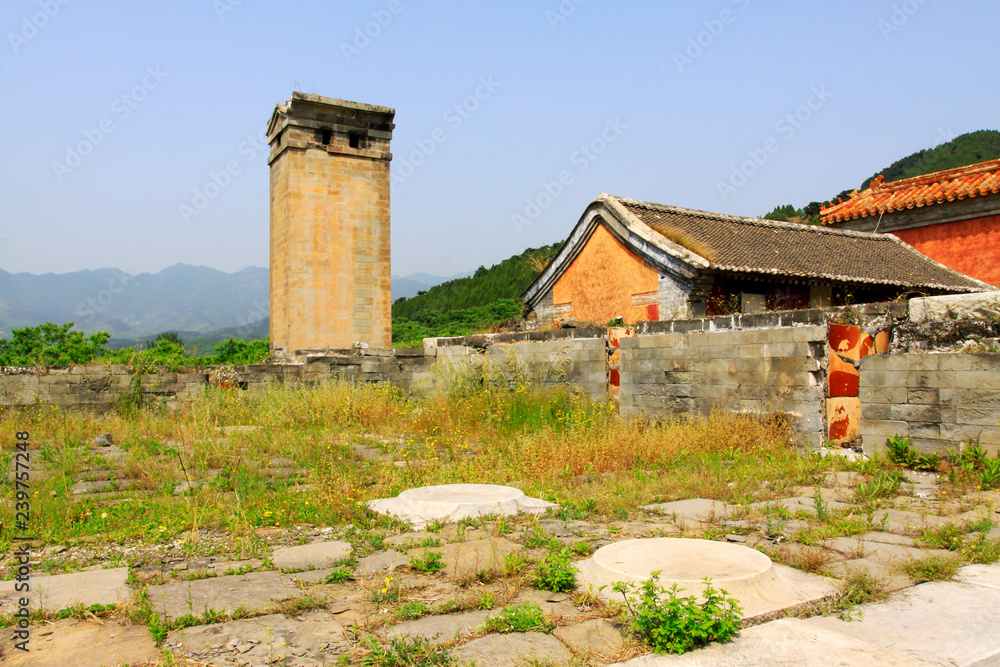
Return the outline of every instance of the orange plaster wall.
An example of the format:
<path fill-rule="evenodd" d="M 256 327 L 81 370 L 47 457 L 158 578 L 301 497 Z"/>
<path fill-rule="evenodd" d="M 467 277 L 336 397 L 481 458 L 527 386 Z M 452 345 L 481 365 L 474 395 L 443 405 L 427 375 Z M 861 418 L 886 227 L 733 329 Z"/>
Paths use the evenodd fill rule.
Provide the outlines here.
<path fill-rule="evenodd" d="M 892 233 L 922 253 L 943 264 L 960 272 L 988 283 L 1000 286 L 1000 215 L 984 217 L 894 231 Z"/>
<path fill-rule="evenodd" d="M 556 306 L 567 303 L 572 303 L 572 313 L 565 316 L 602 324 L 617 316 L 622 316 L 627 324 L 649 320 L 653 310 L 646 305 L 632 306 L 632 294 L 656 292 L 658 288 L 658 273 L 617 239 L 602 225 L 598 225 L 582 250 L 553 287 L 553 301 Z"/>

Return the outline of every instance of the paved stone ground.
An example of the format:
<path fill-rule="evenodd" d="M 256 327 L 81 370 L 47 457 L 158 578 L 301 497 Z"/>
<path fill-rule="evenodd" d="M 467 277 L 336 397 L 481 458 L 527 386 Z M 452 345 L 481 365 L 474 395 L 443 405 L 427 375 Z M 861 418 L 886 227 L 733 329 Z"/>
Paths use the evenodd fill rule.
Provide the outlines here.
<path fill-rule="evenodd" d="M 77 571 L 64 580 L 49 576 L 49 588 L 74 596 L 46 605 L 49 609 L 78 602 L 107 604 L 144 590 L 156 611 L 165 620 L 193 614 L 195 626 L 172 631 L 158 648 L 145 625 L 120 626 L 125 614 L 102 619 L 71 618 L 33 626 L 33 663 L 14 651 L 7 631 L 0 636 L 0 657 L 5 665 L 132 665 L 170 658 L 179 665 L 330 665 L 345 653 L 358 653 L 366 635 L 385 642 L 394 637 L 422 638 L 449 645 L 457 659 L 484 665 L 510 665 L 517 654 L 539 659 L 550 655 L 555 666 L 578 656 L 592 665 L 724 664 L 741 665 L 832 664 L 845 665 L 989 664 L 1000 659 L 1000 565 L 965 567 L 958 582 L 914 583 L 898 566 L 909 559 L 953 554 L 921 547 L 921 532 L 989 517 L 996 527 L 1000 493 L 975 493 L 956 501 L 940 497 L 931 476 L 917 476 L 889 506 L 871 514 L 870 530 L 859 535 L 801 542 L 820 526 L 815 498 L 821 496 L 825 511 L 841 516 L 866 517 L 863 508 L 852 504 L 859 473 L 830 473 L 819 490 L 809 487 L 789 488 L 785 497 L 741 507 L 698 498 L 654 505 L 631 514 L 629 521 L 601 522 L 519 519 L 510 534 L 496 535 L 493 526 L 445 526 L 440 532 L 385 535 L 382 549 L 347 544 L 340 529 L 309 526 L 260 529 L 257 534 L 269 544 L 271 562 L 225 551 L 223 536 L 204 530 L 196 537 L 207 556 L 191 555 L 182 544 L 47 546 L 40 554 L 46 563 Z M 763 549 L 779 562 L 840 578 L 862 567 L 887 581 L 897 592 L 887 602 L 859 607 L 850 623 L 832 616 L 777 620 L 746 629 L 732 641 L 678 657 L 637 657 L 644 649 L 622 633 L 616 622 L 584 599 L 515 585 L 512 578 L 502 576 L 511 556 L 540 559 L 546 551 L 528 546 L 539 529 L 568 546 L 583 542 L 593 549 L 623 539 L 668 536 L 709 536 Z M 500 607 L 526 603 L 538 604 L 557 627 L 551 632 L 484 636 L 480 624 Z M 358 553 L 352 580 L 326 581 L 333 564 L 354 548 Z M 429 551 L 438 552 L 445 567 L 438 573 L 419 572 L 407 564 Z M 408 621 L 396 613 L 403 601 L 425 616 Z M 83 572 L 95 563 L 132 565 Z M 100 453 L 110 468 L 115 454 Z M 283 573 L 268 567 L 305 568 Z M 0 567 L 10 567 L 9 555 L 2 555 Z M 80 482 L 97 483 L 102 473 Z M 277 471 L 291 466 L 275 460 Z M 227 616 L 204 616 L 211 609 Z"/>

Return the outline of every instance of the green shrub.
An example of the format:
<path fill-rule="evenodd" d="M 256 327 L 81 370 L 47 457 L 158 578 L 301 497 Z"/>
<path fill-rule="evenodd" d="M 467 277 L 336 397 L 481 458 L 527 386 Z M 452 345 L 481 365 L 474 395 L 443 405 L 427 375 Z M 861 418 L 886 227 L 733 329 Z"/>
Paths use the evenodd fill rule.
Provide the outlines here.
<path fill-rule="evenodd" d="M 704 601 L 700 603 L 696 597 L 678 595 L 683 591 L 675 583 L 668 590 L 658 584 L 660 571 L 656 571 L 641 585 L 621 582 L 614 584 L 613 590 L 623 595 L 631 618 L 630 626 L 640 639 L 658 653 L 683 653 L 702 645 L 717 641 L 726 641 L 739 630 L 742 610 L 736 599 L 728 598 L 726 592 L 712 588 L 709 578 L 705 579 Z M 629 596 L 637 595 L 638 599 Z"/>
<path fill-rule="evenodd" d="M 534 585 L 542 589 L 557 592 L 567 592 L 573 590 L 576 585 L 576 569 L 566 550 L 556 553 L 551 553 L 544 558 L 539 566 L 534 579 Z"/>

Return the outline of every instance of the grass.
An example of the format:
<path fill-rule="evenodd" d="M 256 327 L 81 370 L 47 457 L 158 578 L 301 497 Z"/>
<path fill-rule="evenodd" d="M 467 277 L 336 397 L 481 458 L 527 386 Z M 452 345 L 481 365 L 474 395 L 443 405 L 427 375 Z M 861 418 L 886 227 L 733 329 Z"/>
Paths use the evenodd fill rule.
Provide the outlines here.
<path fill-rule="evenodd" d="M 901 569 L 917 583 L 932 581 L 951 580 L 955 579 L 959 568 L 964 564 L 963 559 L 957 556 L 930 555 L 920 558 L 915 558 L 905 561 L 900 564 Z"/>
<path fill-rule="evenodd" d="M 144 407 L 129 414 L 83 415 L 48 405 L 8 412 L 0 418 L 1 432 L 29 431 L 33 445 L 31 486 L 33 529 L 46 544 L 72 544 L 91 539 L 114 544 L 190 542 L 193 554 L 208 547 L 192 533 L 203 528 L 224 533 L 226 542 L 213 548 L 244 558 L 258 557 L 268 551 L 257 529 L 298 525 L 353 526 L 345 536 L 360 556 L 382 549 L 383 530 L 395 530 L 399 523 L 370 515 L 363 501 L 395 495 L 414 486 L 470 481 L 505 484 L 517 480 L 528 495 L 558 498 L 578 516 L 607 521 L 624 516 L 638 504 L 699 496 L 731 500 L 756 498 L 764 481 L 809 479 L 824 463 L 793 451 L 787 425 L 766 418 L 720 412 L 706 418 L 669 418 L 656 424 L 619 419 L 612 406 L 563 390 L 536 391 L 523 384 L 510 388 L 485 371 L 479 378 L 455 381 L 450 392 L 427 399 L 412 398 L 389 386 L 334 382 L 311 388 L 286 386 L 253 393 L 211 388 L 176 412 Z M 70 486 L 87 469 L 107 469 L 110 463 L 87 452 L 94 434 L 110 432 L 125 455 L 117 466 L 136 488 L 119 492 L 125 502 L 71 495 Z M 299 481 L 268 477 L 268 461 L 277 458 L 290 459 L 307 474 Z M 406 465 L 359 459 L 351 445 L 380 446 Z M 170 491 L 184 478 L 209 480 L 180 497 Z M 13 524 L 13 504 L 0 505 L 0 522 Z M 371 440 L 373 435 L 401 441 L 387 446 Z M 311 483 L 311 493 L 296 492 L 296 483 Z M 0 548 L 10 549 L 10 533 L 0 536 Z M 8 464 L 12 452 L 4 451 L 1 464 Z"/>
<path fill-rule="evenodd" d="M 553 623 L 546 618 L 540 606 L 536 603 L 526 603 L 521 605 L 508 607 L 488 616 L 482 624 L 476 629 L 481 633 L 510 633 L 533 632 L 547 632 L 552 629 Z"/>

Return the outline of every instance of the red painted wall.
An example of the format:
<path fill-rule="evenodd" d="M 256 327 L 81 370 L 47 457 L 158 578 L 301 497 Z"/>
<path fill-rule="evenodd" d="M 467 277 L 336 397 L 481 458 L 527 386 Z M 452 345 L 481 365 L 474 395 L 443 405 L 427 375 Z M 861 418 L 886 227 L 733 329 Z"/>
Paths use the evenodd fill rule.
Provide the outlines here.
<path fill-rule="evenodd" d="M 617 316 L 623 316 L 626 324 L 658 319 L 658 304 L 633 305 L 633 295 L 644 295 L 655 299 L 658 288 L 658 272 L 628 248 L 601 224 L 597 226 L 581 251 L 552 288 L 554 305 L 572 304 L 571 318 L 602 324 Z"/>
<path fill-rule="evenodd" d="M 893 231 L 896 236 L 922 253 L 947 266 L 967 275 L 996 286 L 1000 286 L 1000 215 L 985 217 Z"/>

